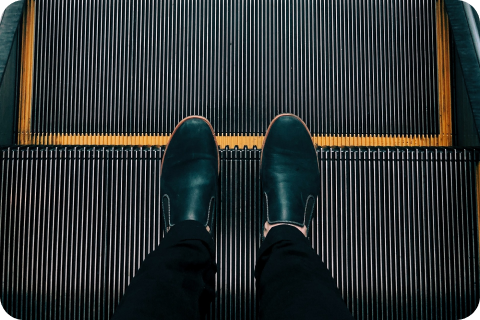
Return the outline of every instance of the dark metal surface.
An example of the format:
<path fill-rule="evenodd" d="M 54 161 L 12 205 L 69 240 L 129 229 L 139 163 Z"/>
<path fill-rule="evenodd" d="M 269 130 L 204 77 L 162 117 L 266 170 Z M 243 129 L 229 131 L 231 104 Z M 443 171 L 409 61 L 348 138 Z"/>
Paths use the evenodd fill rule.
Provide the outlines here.
<path fill-rule="evenodd" d="M 18 102 L 20 60 L 21 24 L 23 1 L 18 1 L 9 5 L 2 14 L 0 24 L 0 146 L 9 146 L 14 144 L 14 133 L 16 129 Z"/>
<path fill-rule="evenodd" d="M 480 159 L 478 150 L 466 149 L 385 148 L 341 149 L 318 149 L 321 174 L 321 191 L 312 228 L 312 244 L 332 272 L 349 308 L 358 319 L 460 319 L 471 313 L 479 302 L 479 290 L 476 167 Z M 159 172 L 163 148 L 64 148 L 33 148 L 22 147 L 1 150 L 0 225 L 2 304 L 9 313 L 21 319 L 107 319 L 145 256 L 159 244 L 162 238 L 159 199 Z M 215 233 L 219 270 L 217 278 L 217 297 L 211 311 L 211 319 L 255 319 L 256 308 L 253 271 L 256 251 L 259 246 L 260 217 L 259 150 L 221 150 L 221 202 L 215 225 Z"/>
<path fill-rule="evenodd" d="M 332 271 L 350 309 L 358 319 L 463 319 L 475 310 L 479 300 L 478 273 L 478 241 L 476 179 L 475 174 L 478 161 L 478 151 L 455 149 L 373 149 L 323 149 L 319 152 L 320 168 L 322 174 L 321 191 L 317 218 L 312 229 L 314 246 Z"/>
<path fill-rule="evenodd" d="M 452 104 L 454 105 L 452 122 L 453 126 L 453 146 L 470 147 L 476 147 L 480 146 L 480 137 L 478 133 L 474 115 L 467 89 L 465 79 L 458 54 L 452 37 L 451 45 L 452 67 Z"/>
<path fill-rule="evenodd" d="M 262 1 L 211 0 L 199 1 L 168 0 L 84 1 L 38 0 L 36 4 L 32 133 L 126 133 L 169 134 L 181 119 L 192 114 L 203 115 L 211 121 L 217 133 L 226 134 L 252 133 L 264 134 L 271 120 L 279 113 L 291 112 L 305 119 L 312 134 L 439 134 L 435 8 L 436 0 L 352 1 L 348 0 Z"/>
<path fill-rule="evenodd" d="M 15 42 L 15 38 L 17 38 L 17 28 L 22 15 L 23 1 L 16 1 L 8 6 L 5 10 L 0 17 L 1 21 L 0 22 L 0 86 L 2 85 L 4 73 L 5 69 L 13 47 Z"/>
<path fill-rule="evenodd" d="M 467 108 L 471 108 L 475 124 L 475 129 L 477 136 L 477 140 L 480 136 L 480 73 L 479 58 L 475 46 L 474 33 L 479 31 L 477 25 L 474 31 L 468 21 L 465 9 L 466 4 L 462 1 L 450 0 L 446 0 L 445 3 L 452 32 L 455 42 L 456 53 L 459 60 L 464 83 L 462 83 L 466 90 Z M 478 20 L 478 14 L 476 14 Z"/>

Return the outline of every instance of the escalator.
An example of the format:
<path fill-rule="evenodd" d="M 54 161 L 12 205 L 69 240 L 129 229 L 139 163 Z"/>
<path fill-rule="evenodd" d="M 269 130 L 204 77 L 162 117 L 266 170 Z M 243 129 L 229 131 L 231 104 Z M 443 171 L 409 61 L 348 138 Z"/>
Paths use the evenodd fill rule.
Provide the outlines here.
<path fill-rule="evenodd" d="M 108 319 L 146 255 L 163 240 L 159 177 L 163 152 L 176 123 L 194 113 L 208 118 L 218 136 L 221 162 L 220 201 L 214 226 L 218 267 L 215 298 L 208 319 L 255 319 L 257 307 L 254 276 L 255 256 L 260 244 L 262 206 L 259 165 L 263 137 L 270 121 L 279 113 L 295 113 L 306 122 L 317 148 L 322 183 L 309 239 L 331 272 L 348 307 L 356 319 L 459 319 L 472 314 L 479 302 L 479 240 L 480 154 L 474 102 L 468 106 L 470 85 L 454 28 L 449 21 L 451 3 L 433 0 L 356 1 L 304 0 L 259 1 L 105 0 L 25 0 L 9 7 L 0 27 L 16 25 L 0 36 L 9 53 L 0 77 L 1 145 L 0 225 L 2 305 L 13 317 L 24 319 Z"/>

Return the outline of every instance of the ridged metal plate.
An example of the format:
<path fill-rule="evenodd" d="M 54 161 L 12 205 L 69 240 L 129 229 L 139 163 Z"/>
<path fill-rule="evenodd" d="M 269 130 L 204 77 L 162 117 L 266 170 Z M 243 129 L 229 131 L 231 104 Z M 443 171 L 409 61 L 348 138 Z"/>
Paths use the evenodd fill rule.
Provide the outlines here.
<path fill-rule="evenodd" d="M 35 34 L 33 58 L 33 90 L 32 107 L 27 107 L 31 132 L 35 134 L 170 134 L 178 122 L 188 115 L 202 115 L 210 120 L 217 133 L 236 135 L 244 133 L 263 134 L 274 117 L 281 113 L 293 113 L 304 119 L 312 134 L 381 135 L 440 134 L 439 119 L 436 14 L 436 0 L 351 1 L 317 0 L 296 1 L 292 0 L 233 1 L 206 0 L 198 1 L 170 0 L 85 0 L 81 1 L 35 0 Z"/>
<path fill-rule="evenodd" d="M 321 192 L 317 205 L 317 216 L 312 225 L 311 244 L 326 263 L 342 293 L 348 307 L 357 319 L 458 319 L 469 315 L 477 306 L 479 299 L 477 200 L 477 168 L 480 152 L 472 149 L 380 148 L 318 149 L 321 177 Z M 108 319 L 145 256 L 159 244 L 162 239 L 159 198 L 159 173 L 163 148 L 61 147 L 37 148 L 14 147 L 1 150 L 0 228 L 2 304 L 9 313 L 20 319 Z M 259 183 L 260 150 L 222 149 L 221 153 L 221 200 L 215 226 L 216 247 L 219 270 L 217 277 L 217 297 L 211 308 L 211 319 L 255 319 L 257 306 L 254 285 L 255 254 L 260 244 L 261 189 Z"/>

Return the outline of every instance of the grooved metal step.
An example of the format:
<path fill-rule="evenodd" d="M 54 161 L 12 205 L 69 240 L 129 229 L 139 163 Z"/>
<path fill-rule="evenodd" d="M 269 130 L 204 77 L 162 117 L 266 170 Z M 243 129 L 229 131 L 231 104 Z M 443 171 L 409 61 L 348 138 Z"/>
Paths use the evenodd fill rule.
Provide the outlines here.
<path fill-rule="evenodd" d="M 59 0 L 26 1 L 32 21 L 30 42 L 25 44 L 32 57 L 23 61 L 33 80 L 24 90 L 31 99 L 22 104 L 20 133 L 39 135 L 155 135 L 170 134 L 178 122 L 188 115 L 201 115 L 209 118 L 218 135 L 263 134 L 276 114 L 293 113 L 303 118 L 313 135 L 429 135 L 448 134 L 441 120 L 446 118 L 439 96 L 450 92 L 443 64 L 449 62 L 442 50 L 449 30 L 441 21 L 445 20 L 442 2 L 433 0 L 389 1 L 222 1 L 215 0 L 192 2 L 172 0 L 142 1 L 101 1 L 67 2 Z"/>
<path fill-rule="evenodd" d="M 311 243 L 326 263 L 341 290 L 348 307 L 357 319 L 460 319 L 472 313 L 479 301 L 478 232 L 477 218 L 479 149 L 414 148 L 320 148 L 318 153 L 321 176 L 321 193 L 317 203 L 317 215 L 312 226 Z M 144 257 L 160 243 L 162 237 L 159 198 L 159 173 L 163 148 L 100 147 L 12 147 L 1 150 L 0 225 L 2 304 L 9 313 L 20 319 L 108 319 Z M 216 250 L 219 267 L 217 278 L 217 297 L 211 308 L 210 319 L 255 319 L 256 307 L 254 283 L 255 254 L 260 244 L 261 189 L 259 183 L 260 149 L 221 149 L 221 199 L 215 225 Z"/>

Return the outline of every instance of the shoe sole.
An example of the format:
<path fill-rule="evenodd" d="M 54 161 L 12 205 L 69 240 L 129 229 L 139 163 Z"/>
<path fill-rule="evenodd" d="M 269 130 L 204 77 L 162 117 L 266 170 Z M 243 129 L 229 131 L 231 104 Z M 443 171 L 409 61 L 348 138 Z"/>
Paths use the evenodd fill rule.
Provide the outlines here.
<path fill-rule="evenodd" d="M 218 177 L 220 174 L 220 160 L 217 140 L 216 137 L 214 130 L 209 121 L 205 117 L 199 116 L 188 116 L 179 122 L 175 128 L 167 144 L 164 154 L 162 158 L 162 162 L 161 166 L 160 175 L 160 177 L 163 169 L 164 159 L 168 149 L 168 147 L 174 135 L 177 130 L 182 124 L 188 120 L 196 118 L 197 119 L 203 120 L 209 127 L 212 133 L 215 142 L 217 154 L 217 171 Z"/>

